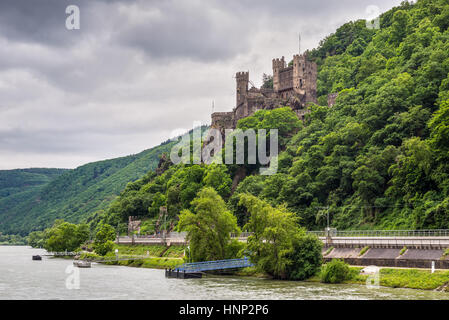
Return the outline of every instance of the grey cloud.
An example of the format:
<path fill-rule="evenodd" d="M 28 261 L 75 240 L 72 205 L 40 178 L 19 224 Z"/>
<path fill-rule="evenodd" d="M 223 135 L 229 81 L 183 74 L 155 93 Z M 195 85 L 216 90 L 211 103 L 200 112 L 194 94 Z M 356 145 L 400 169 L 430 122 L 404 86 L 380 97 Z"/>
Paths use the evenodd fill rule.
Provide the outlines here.
<path fill-rule="evenodd" d="M 148 18 L 136 23 L 130 23 L 118 32 L 118 41 L 125 45 L 130 45 L 142 49 L 147 54 L 154 58 L 170 59 L 184 57 L 206 61 L 229 59 L 248 48 L 248 39 L 252 28 L 241 20 L 239 15 L 225 10 L 220 10 L 211 6 L 214 1 L 198 1 L 193 5 L 186 1 L 169 1 L 160 2 L 155 6 L 144 6 L 142 11 L 148 14 Z M 125 11 L 121 17 L 127 17 L 129 22 L 132 14 Z"/>
<path fill-rule="evenodd" d="M 82 31 L 73 33 L 69 36 L 68 31 L 65 27 L 65 22 L 68 15 L 65 12 L 66 7 L 71 4 L 80 5 L 86 5 L 89 3 L 84 0 L 38 0 L 34 1 L 18 0 L 2 0 L 0 3 L 0 29 L 3 36 L 16 41 L 43 43 L 50 45 L 70 45 L 74 40 L 73 35 L 80 35 Z"/>

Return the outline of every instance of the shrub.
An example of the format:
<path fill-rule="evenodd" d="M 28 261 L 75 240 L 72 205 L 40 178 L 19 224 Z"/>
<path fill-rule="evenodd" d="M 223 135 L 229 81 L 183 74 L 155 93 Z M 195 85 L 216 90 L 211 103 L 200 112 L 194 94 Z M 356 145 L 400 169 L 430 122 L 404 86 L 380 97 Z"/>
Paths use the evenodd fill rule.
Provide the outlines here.
<path fill-rule="evenodd" d="M 321 282 L 328 283 L 340 283 L 344 281 L 349 279 L 351 274 L 350 273 L 349 265 L 342 260 L 338 259 L 334 259 L 328 263 L 322 266 L 320 276 Z"/>
<path fill-rule="evenodd" d="M 326 256 L 332 252 L 334 248 L 333 246 L 329 248 L 328 248 L 324 254 L 324 256 Z"/>
<path fill-rule="evenodd" d="M 444 258 L 445 257 L 449 255 L 449 248 L 447 248 L 443 254 Z"/>
<path fill-rule="evenodd" d="M 107 224 L 102 224 L 99 228 L 98 232 L 96 233 L 95 240 L 93 246 L 94 251 L 99 254 L 103 256 L 107 254 L 109 252 L 114 248 L 114 244 L 113 240 L 115 240 L 115 229 L 111 226 Z"/>
<path fill-rule="evenodd" d="M 114 247 L 114 242 L 113 242 L 110 240 L 108 240 L 108 241 L 100 243 L 96 243 L 94 244 L 94 248 L 96 253 L 102 256 L 104 256 L 108 253 L 111 252 Z"/>
<path fill-rule="evenodd" d="M 402 256 L 405 252 L 407 249 L 407 248 L 405 245 L 401 250 L 399 254 L 400 255 Z"/>
<path fill-rule="evenodd" d="M 291 261 L 287 268 L 287 278 L 290 280 L 304 280 L 316 275 L 319 270 L 322 263 L 322 243 L 319 238 L 313 235 L 302 233 L 293 244 L 293 253 L 286 255 Z"/>
<path fill-rule="evenodd" d="M 369 246 L 365 246 L 359 253 L 359 256 L 361 256 L 367 252 L 370 248 Z"/>

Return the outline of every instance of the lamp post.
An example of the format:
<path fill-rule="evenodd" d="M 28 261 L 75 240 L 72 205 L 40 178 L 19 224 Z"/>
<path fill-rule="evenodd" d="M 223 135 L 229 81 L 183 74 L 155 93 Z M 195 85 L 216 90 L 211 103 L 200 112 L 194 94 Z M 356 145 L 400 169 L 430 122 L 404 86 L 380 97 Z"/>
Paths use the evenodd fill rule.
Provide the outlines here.
<path fill-rule="evenodd" d="M 327 222 L 327 226 L 325 230 L 326 242 L 326 246 L 327 246 L 332 242 L 330 230 L 330 223 L 329 210 L 329 206 L 325 207 L 318 207 L 318 209 L 322 210 L 326 210 Z"/>

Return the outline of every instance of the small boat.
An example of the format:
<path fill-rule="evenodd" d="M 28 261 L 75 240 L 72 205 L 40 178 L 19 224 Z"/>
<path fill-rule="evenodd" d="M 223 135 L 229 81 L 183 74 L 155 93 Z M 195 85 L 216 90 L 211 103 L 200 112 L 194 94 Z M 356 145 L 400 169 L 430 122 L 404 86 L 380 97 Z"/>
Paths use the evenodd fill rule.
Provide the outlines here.
<path fill-rule="evenodd" d="M 32 258 L 32 260 L 38 261 L 42 260 L 42 257 L 39 255 L 33 255 Z"/>
<path fill-rule="evenodd" d="M 75 261 L 74 260 L 73 265 L 78 267 L 79 268 L 91 268 L 91 262 L 87 261 L 79 260 L 80 261 Z"/>

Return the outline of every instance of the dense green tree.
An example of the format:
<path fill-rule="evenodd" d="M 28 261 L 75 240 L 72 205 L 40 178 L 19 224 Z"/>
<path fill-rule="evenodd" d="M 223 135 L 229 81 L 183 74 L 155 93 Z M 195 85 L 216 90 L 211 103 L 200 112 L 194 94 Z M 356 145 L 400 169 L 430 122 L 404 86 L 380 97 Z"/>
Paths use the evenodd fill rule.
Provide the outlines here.
<path fill-rule="evenodd" d="M 316 273 L 321 263 L 321 244 L 317 237 L 306 235 L 305 230 L 299 227 L 295 215 L 287 210 L 283 207 L 274 208 L 267 203 L 250 194 L 243 194 L 240 199 L 240 204 L 244 205 L 251 214 L 249 221 L 245 227 L 245 229 L 254 233 L 248 239 L 247 249 L 253 262 L 262 270 L 276 278 L 284 279 L 301 280 L 308 278 Z"/>
<path fill-rule="evenodd" d="M 100 255 L 104 256 L 105 255 L 113 249 L 114 243 L 113 241 L 116 239 L 116 230 L 111 226 L 107 224 L 102 224 L 104 225 L 99 226 L 98 230 L 95 236 L 93 247 L 94 251 Z"/>
<path fill-rule="evenodd" d="M 28 245 L 34 248 L 43 248 L 45 244 L 45 235 L 43 231 L 34 231 L 29 234 L 27 240 Z"/>
<path fill-rule="evenodd" d="M 56 252 L 70 251 L 74 251 L 79 248 L 81 244 L 82 244 L 89 239 L 89 230 L 88 225 L 84 224 L 77 225 L 66 222 L 62 220 L 56 220 L 53 226 L 45 231 L 45 242 L 44 247 L 47 251 Z"/>
<path fill-rule="evenodd" d="M 331 261 L 322 266 L 322 269 L 320 275 L 321 281 L 325 283 L 340 283 L 350 278 L 350 272 L 349 265 L 342 260 L 338 259 L 332 259 Z"/>
<path fill-rule="evenodd" d="M 293 243 L 293 249 L 292 253 L 286 255 L 291 262 L 287 267 L 286 272 L 289 280 L 305 280 L 317 274 L 322 263 L 322 241 L 316 236 L 311 234 L 307 234 L 304 229 L 302 229 L 297 239 Z"/>
<path fill-rule="evenodd" d="M 192 211 L 186 209 L 181 212 L 178 225 L 178 231 L 187 231 L 187 238 L 190 244 L 191 261 L 201 261 L 218 260 L 232 258 L 238 253 L 234 250 L 239 247 L 231 242 L 230 235 L 232 233 L 240 234 L 240 230 L 237 225 L 237 219 L 231 212 L 227 210 L 225 202 L 212 187 L 204 187 L 192 202 Z"/>
<path fill-rule="evenodd" d="M 205 173 L 204 182 L 205 186 L 209 186 L 215 189 L 220 196 L 224 199 L 228 199 L 231 192 L 232 179 L 230 177 L 228 173 L 228 169 L 223 165 L 212 164 L 208 166 Z"/>

